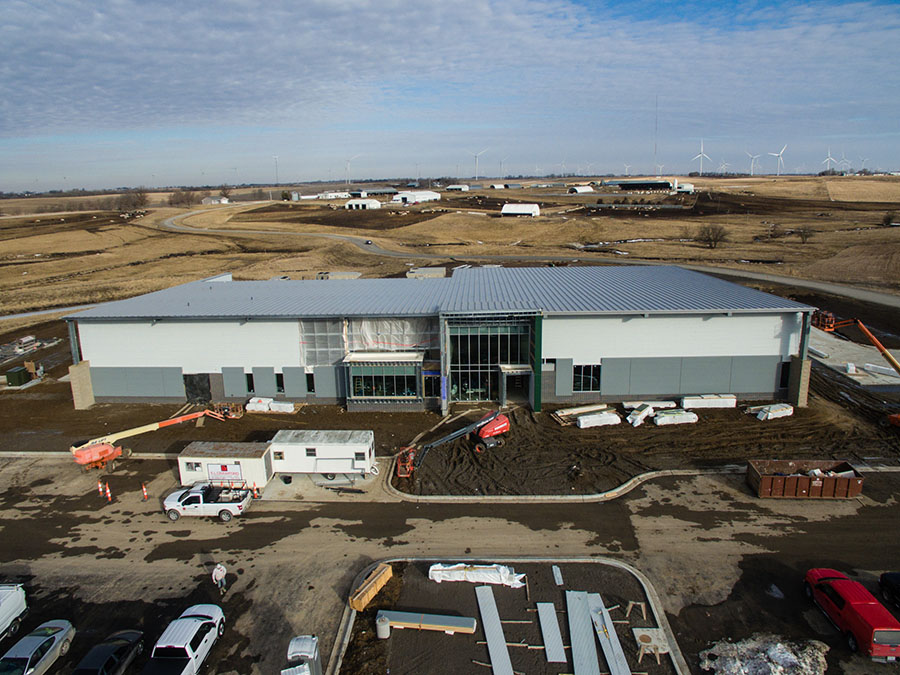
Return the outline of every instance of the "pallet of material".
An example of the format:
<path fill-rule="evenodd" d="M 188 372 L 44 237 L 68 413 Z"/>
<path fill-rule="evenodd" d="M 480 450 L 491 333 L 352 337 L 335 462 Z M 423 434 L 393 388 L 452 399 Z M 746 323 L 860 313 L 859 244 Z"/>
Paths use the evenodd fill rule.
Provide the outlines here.
<path fill-rule="evenodd" d="M 769 498 L 851 499 L 861 494 L 864 479 L 848 462 L 831 460 L 749 460 L 747 472 L 747 482 L 758 497 Z"/>
<path fill-rule="evenodd" d="M 379 610 L 376 616 L 376 623 L 385 620 L 389 622 L 391 628 L 404 629 L 428 630 L 444 632 L 449 634 L 458 633 L 474 634 L 477 626 L 477 619 L 470 617 L 465 617 L 386 610 Z"/>
<path fill-rule="evenodd" d="M 616 425 L 621 423 L 621 417 L 614 411 L 606 411 L 602 412 L 581 415 L 576 418 L 576 425 L 581 429 L 601 426 Z"/>
<path fill-rule="evenodd" d="M 577 418 L 581 415 L 589 413 L 596 413 L 605 411 L 610 409 L 610 406 L 606 404 L 593 404 L 577 407 L 561 409 L 551 413 L 551 417 L 562 426 L 569 426 L 575 424 Z"/>
<path fill-rule="evenodd" d="M 696 423 L 699 419 L 696 413 L 691 412 L 680 409 L 666 410 L 657 412 L 653 419 L 655 424 L 658 426 Z"/>
<path fill-rule="evenodd" d="M 638 401 L 624 401 L 622 404 L 624 409 L 629 410 L 633 410 L 643 405 L 647 405 L 655 409 L 667 409 L 676 408 L 676 402 L 669 400 L 640 400 Z"/>
<path fill-rule="evenodd" d="M 736 396 L 729 394 L 725 395 L 713 394 L 705 394 L 707 395 L 687 396 L 682 398 L 682 409 L 701 408 L 735 408 L 737 403 Z"/>
<path fill-rule="evenodd" d="M 637 427 L 641 425 L 645 419 L 654 415 L 654 408 L 650 405 L 645 403 L 638 406 L 633 409 L 626 419 L 633 427 Z"/>
<path fill-rule="evenodd" d="M 363 611 L 366 607 L 388 581 L 392 576 L 392 568 L 390 564 L 386 563 L 381 563 L 366 578 L 352 596 L 349 602 L 350 607 L 356 611 Z"/>

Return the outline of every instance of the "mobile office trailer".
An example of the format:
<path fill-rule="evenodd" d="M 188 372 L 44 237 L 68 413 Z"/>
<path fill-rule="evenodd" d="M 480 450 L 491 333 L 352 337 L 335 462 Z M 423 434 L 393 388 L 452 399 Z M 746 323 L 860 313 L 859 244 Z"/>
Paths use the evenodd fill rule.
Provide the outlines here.
<path fill-rule="evenodd" d="M 241 443 L 196 441 L 191 443 L 179 454 L 178 462 L 181 485 L 185 486 L 200 482 L 208 481 L 214 484 L 244 484 L 249 487 L 255 486 L 260 489 L 265 487 L 274 474 L 272 455 L 268 443 Z"/>
<path fill-rule="evenodd" d="M 363 476 L 370 473 L 377 473 L 375 458 L 374 433 L 370 430 L 280 430 L 274 437 L 269 445 L 272 455 L 272 463 L 275 471 L 281 473 L 321 474 L 327 477 L 339 474 L 359 474 Z"/>

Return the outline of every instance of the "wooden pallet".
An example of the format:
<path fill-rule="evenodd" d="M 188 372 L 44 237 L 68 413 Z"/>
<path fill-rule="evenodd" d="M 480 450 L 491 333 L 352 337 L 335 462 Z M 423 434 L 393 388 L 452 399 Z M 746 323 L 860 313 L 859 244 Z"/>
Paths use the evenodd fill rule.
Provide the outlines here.
<path fill-rule="evenodd" d="M 392 576 L 392 568 L 390 564 L 386 563 L 381 563 L 367 577 L 353 594 L 349 601 L 350 607 L 356 611 L 363 611 L 366 607 L 388 581 Z"/>

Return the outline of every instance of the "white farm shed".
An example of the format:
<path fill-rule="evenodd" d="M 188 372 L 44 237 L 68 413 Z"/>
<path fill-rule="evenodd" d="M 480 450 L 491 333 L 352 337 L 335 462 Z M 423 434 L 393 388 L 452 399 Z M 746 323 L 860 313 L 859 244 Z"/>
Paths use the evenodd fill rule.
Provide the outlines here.
<path fill-rule="evenodd" d="M 432 191 L 401 191 L 392 198 L 392 203 L 413 204 L 424 202 L 441 200 L 441 197 L 439 193 Z"/>
<path fill-rule="evenodd" d="M 501 216 L 530 216 L 535 217 L 540 215 L 540 209 L 538 204 L 530 203 L 524 203 L 520 204 L 504 204 L 501 210 Z"/>
<path fill-rule="evenodd" d="M 470 188 L 469 185 L 463 184 L 454 184 L 452 185 L 448 185 L 446 188 L 447 191 L 460 191 L 462 192 L 469 191 Z"/>
<path fill-rule="evenodd" d="M 344 208 L 351 210 L 364 210 L 381 209 L 381 202 L 375 199 L 363 198 L 359 198 L 357 199 L 352 199 L 345 203 Z"/>
<path fill-rule="evenodd" d="M 202 481 L 240 485 L 262 489 L 272 477 L 274 472 L 272 458 L 268 443 L 241 443 L 196 441 L 189 444 L 178 456 L 178 465 L 181 485 L 190 485 Z"/>
<path fill-rule="evenodd" d="M 360 474 L 364 475 L 377 472 L 375 465 L 374 433 L 370 430 L 280 430 L 274 437 L 268 446 L 272 452 L 272 464 L 275 471 L 281 473 L 321 474 L 327 476 L 334 474 Z"/>
<path fill-rule="evenodd" d="M 506 185 L 504 184 L 490 184 L 488 189 L 496 189 L 494 190 L 506 189 Z"/>
<path fill-rule="evenodd" d="M 590 193 L 594 192 L 593 187 L 586 185 L 580 185 L 578 186 L 573 186 L 568 189 L 568 194 L 577 194 Z"/>

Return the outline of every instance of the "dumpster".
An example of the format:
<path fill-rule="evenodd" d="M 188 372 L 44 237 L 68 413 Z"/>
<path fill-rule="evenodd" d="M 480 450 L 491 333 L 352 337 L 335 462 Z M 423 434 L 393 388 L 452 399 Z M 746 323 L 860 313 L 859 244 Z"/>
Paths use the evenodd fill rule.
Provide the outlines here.
<path fill-rule="evenodd" d="M 27 369 L 22 366 L 18 366 L 8 370 L 6 374 L 7 380 L 7 385 L 11 387 L 20 386 L 28 383 L 31 379 L 31 374 Z"/>
<path fill-rule="evenodd" d="M 864 479 L 847 461 L 839 460 L 749 460 L 747 472 L 747 482 L 758 497 L 769 498 L 851 499 L 861 494 Z"/>

